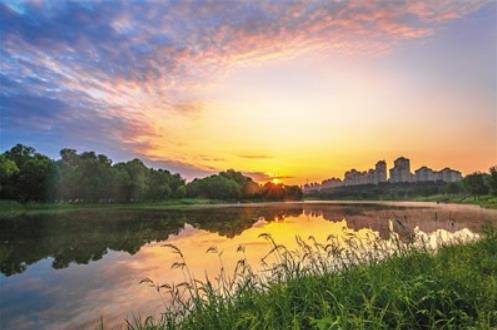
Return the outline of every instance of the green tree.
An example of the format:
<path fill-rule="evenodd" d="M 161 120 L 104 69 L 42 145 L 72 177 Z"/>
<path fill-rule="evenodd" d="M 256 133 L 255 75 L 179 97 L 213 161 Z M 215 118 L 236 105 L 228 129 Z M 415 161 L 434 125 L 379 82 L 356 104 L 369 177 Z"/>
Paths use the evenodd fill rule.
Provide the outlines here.
<path fill-rule="evenodd" d="M 488 188 L 485 184 L 485 178 L 484 174 L 477 172 L 466 176 L 463 180 L 463 184 L 468 193 L 470 193 L 476 199 L 477 199 L 482 195 L 484 195 L 488 193 Z"/>
<path fill-rule="evenodd" d="M 497 195 L 497 166 L 494 166 L 489 169 L 489 175 L 486 176 L 486 183 L 492 195 Z"/>
<path fill-rule="evenodd" d="M 446 193 L 452 195 L 459 193 L 463 190 L 460 183 L 458 182 L 451 182 L 446 185 L 445 190 Z"/>
<path fill-rule="evenodd" d="M 13 180 L 18 173 L 19 173 L 19 169 L 16 164 L 13 160 L 9 159 L 4 155 L 0 155 L 0 198 L 8 199 L 13 197 L 13 190 L 12 192 L 13 184 Z"/>
<path fill-rule="evenodd" d="M 20 144 L 17 144 L 9 150 L 4 153 L 5 157 L 6 157 L 16 163 L 16 164 L 19 169 L 23 167 L 26 162 L 32 159 L 35 155 L 36 151 L 34 148 Z"/>
<path fill-rule="evenodd" d="M 187 193 L 187 189 L 185 185 L 181 185 L 176 189 L 174 194 L 176 198 L 182 198 L 186 197 Z"/>
<path fill-rule="evenodd" d="M 4 163 L 11 169 L 13 165 L 9 162 L 14 162 L 18 170 L 13 173 L 5 184 L 8 192 L 8 197 L 16 200 L 25 201 L 31 200 L 40 201 L 49 201 L 55 199 L 55 187 L 58 176 L 58 172 L 54 162 L 47 157 L 37 152 L 34 148 L 18 144 L 3 154 L 5 159 Z"/>
<path fill-rule="evenodd" d="M 146 191 L 148 187 L 147 184 L 147 169 L 140 159 L 134 159 L 125 163 L 125 169 L 127 170 L 129 177 L 129 182 L 127 186 L 128 192 L 127 190 L 128 201 L 138 201 L 143 200 Z"/>
<path fill-rule="evenodd" d="M 161 169 L 157 170 L 150 169 L 148 174 L 147 191 L 147 199 L 152 200 L 164 200 L 172 196 L 172 190 L 169 184 L 171 180 L 170 181 L 170 176 L 171 176 L 169 172 Z"/>

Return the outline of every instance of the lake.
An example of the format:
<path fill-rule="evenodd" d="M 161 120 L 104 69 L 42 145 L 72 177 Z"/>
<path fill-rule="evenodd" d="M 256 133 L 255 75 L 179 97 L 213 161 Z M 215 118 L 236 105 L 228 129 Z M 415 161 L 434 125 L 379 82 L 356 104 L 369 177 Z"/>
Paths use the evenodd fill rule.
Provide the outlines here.
<path fill-rule="evenodd" d="M 388 238 L 391 226 L 402 240 L 408 240 L 415 230 L 431 234 L 478 233 L 486 220 L 497 224 L 497 211 L 467 205 L 397 202 L 379 203 L 339 202 L 297 202 L 293 203 L 267 203 L 185 210 L 125 210 L 107 209 L 31 214 L 16 217 L 0 218 L 0 329 L 40 328 L 94 328 L 102 317 L 106 326 L 118 326 L 134 316 L 160 315 L 169 301 L 152 288 L 139 282 L 146 277 L 160 283 L 182 282 L 184 276 L 181 270 L 169 267 L 178 259 L 163 243 L 173 244 L 182 250 L 189 266 L 196 277 L 214 276 L 220 272 L 220 258 L 215 254 L 205 252 L 213 246 L 223 253 L 221 258 L 227 270 L 231 270 L 240 256 L 239 246 L 243 246 L 248 260 L 257 268 L 261 259 L 270 249 L 269 243 L 258 235 L 269 233 L 276 242 L 291 248 L 296 246 L 295 235 L 307 239 L 311 235 L 318 241 L 325 241 L 328 235 L 365 237 L 371 235 L 384 239 Z"/>

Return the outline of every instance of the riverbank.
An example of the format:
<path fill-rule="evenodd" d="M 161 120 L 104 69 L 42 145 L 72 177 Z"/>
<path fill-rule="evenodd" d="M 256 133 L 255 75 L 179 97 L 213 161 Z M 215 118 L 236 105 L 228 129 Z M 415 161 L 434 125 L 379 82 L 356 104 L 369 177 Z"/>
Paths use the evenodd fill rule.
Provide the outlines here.
<path fill-rule="evenodd" d="M 195 295 L 202 292 L 186 305 L 165 313 L 162 320 L 148 319 L 144 321 L 135 320 L 128 326 L 132 329 L 288 329 L 314 328 L 321 329 L 351 328 L 493 328 L 497 325 L 497 233 L 494 229 L 488 229 L 481 240 L 470 243 L 441 247 L 436 254 L 417 249 L 407 249 L 393 256 L 366 264 L 349 260 L 341 266 L 347 265 L 343 271 L 332 271 L 319 265 L 318 259 L 312 271 L 300 264 L 281 263 L 282 268 L 275 268 L 268 282 L 259 287 L 247 277 L 238 283 L 238 290 L 233 294 L 224 296 L 207 285 L 193 284 L 189 289 Z"/>
<path fill-rule="evenodd" d="M 354 198 L 352 199 L 348 198 L 343 200 L 346 201 L 369 202 L 375 201 L 373 202 L 397 202 L 423 202 L 446 203 L 473 205 L 479 206 L 483 208 L 497 209 L 497 196 L 492 196 L 488 195 L 482 196 L 477 199 L 466 195 L 459 195 L 437 194 L 438 195 L 424 196 L 419 196 L 404 198 L 391 198 L 393 199 L 385 198 L 381 199 L 369 198 Z M 305 197 L 304 199 L 307 201 L 326 201 L 329 199 L 322 199 L 314 197 Z M 337 202 L 341 201 L 341 199 L 333 199 L 333 201 Z"/>
<path fill-rule="evenodd" d="M 21 203 L 13 201 L 0 201 L 0 215 L 12 215 L 28 213 L 53 213 L 78 210 L 121 209 L 136 209 L 151 210 L 183 209 L 204 207 L 233 204 L 233 202 L 209 199 L 184 198 L 186 199 L 177 199 L 160 202 L 148 202 L 126 203 L 69 203 L 65 202 L 59 203 L 37 203 L 35 202 Z"/>
<path fill-rule="evenodd" d="M 497 209 L 497 196 L 491 196 L 487 195 L 479 197 L 478 199 L 465 195 L 459 195 L 437 194 L 439 195 L 426 196 L 422 196 L 411 199 L 413 201 L 419 201 L 432 202 L 445 203 L 466 204 L 477 205 L 481 207 L 488 208 Z"/>
<path fill-rule="evenodd" d="M 158 202 L 117 203 L 39 203 L 34 202 L 22 203 L 11 201 L 0 201 L 0 215 L 5 216 L 13 216 L 22 214 L 45 213 L 57 213 L 69 211 L 86 210 L 121 209 L 148 210 L 167 210 L 188 209 L 248 205 L 259 205 L 272 204 L 272 202 L 264 201 L 246 201 L 242 202 L 225 200 L 206 199 L 196 198 L 184 198 Z M 352 201 L 361 202 L 392 202 L 399 201 L 404 202 L 408 201 L 419 202 L 450 203 L 475 205 L 486 208 L 497 209 L 497 196 L 483 196 L 478 199 L 461 195 L 441 195 L 424 196 L 402 199 L 385 199 L 381 200 L 365 199 L 355 199 Z M 312 198 L 305 198 L 304 201 L 322 202 L 342 202 L 339 199 L 331 200 Z M 303 202 L 303 201 L 293 201 L 296 203 Z M 353 200 L 345 200 L 349 202 Z"/>

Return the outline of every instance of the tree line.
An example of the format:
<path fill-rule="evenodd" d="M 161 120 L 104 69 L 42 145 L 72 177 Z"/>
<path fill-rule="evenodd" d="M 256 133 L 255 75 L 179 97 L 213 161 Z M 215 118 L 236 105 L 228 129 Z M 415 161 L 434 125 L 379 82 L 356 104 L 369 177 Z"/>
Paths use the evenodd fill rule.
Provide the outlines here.
<path fill-rule="evenodd" d="M 303 198 L 300 187 L 269 183 L 260 185 L 241 173 L 233 170 L 229 170 L 187 183 L 179 174 L 172 174 L 168 170 L 148 168 L 141 160 L 135 159 L 125 162 L 114 163 L 107 156 L 90 151 L 79 153 L 73 149 L 61 149 L 59 160 L 54 160 L 38 152 L 33 148 L 19 144 L 0 155 L 0 199 L 14 200 L 23 202 L 28 201 L 53 202 L 57 201 L 80 202 L 123 202 L 160 201 L 176 198 L 208 198 L 228 200 L 295 200 Z"/>
<path fill-rule="evenodd" d="M 483 195 L 492 195 L 497 196 L 497 165 L 490 168 L 488 173 L 476 172 L 466 176 L 459 185 L 456 182 L 454 186 L 449 186 L 449 193 L 466 192 L 472 195 L 476 199 Z"/>

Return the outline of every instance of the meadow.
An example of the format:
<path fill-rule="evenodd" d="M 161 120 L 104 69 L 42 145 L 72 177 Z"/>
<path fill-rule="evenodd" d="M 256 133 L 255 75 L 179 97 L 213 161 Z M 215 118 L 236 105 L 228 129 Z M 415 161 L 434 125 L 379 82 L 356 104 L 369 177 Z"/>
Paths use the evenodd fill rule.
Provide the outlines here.
<path fill-rule="evenodd" d="M 346 240 L 347 249 L 333 237 L 329 237 L 327 244 L 299 239 L 299 250 L 291 251 L 273 241 L 270 236 L 264 237 L 273 243 L 273 248 L 264 259 L 265 271 L 261 273 L 254 272 L 242 256 L 233 274 L 226 274 L 222 268 L 218 278 L 194 279 L 180 250 L 171 245 L 166 246 L 178 255 L 178 262 L 171 267 L 184 269 L 185 282 L 177 284 L 162 284 L 146 278 L 141 282 L 170 297 L 172 304 L 160 318 L 136 318 L 127 322 L 128 329 L 361 329 L 420 328 L 443 329 L 468 328 L 489 329 L 497 326 L 497 230 L 489 226 L 485 228 L 479 239 L 447 243 L 435 248 L 432 242 L 425 238 L 404 242 L 395 237 L 388 241 L 371 240 L 367 243 L 356 241 L 352 238 Z M 219 253 L 214 247 L 208 252 Z M 241 257 L 245 251 L 240 247 Z"/>

